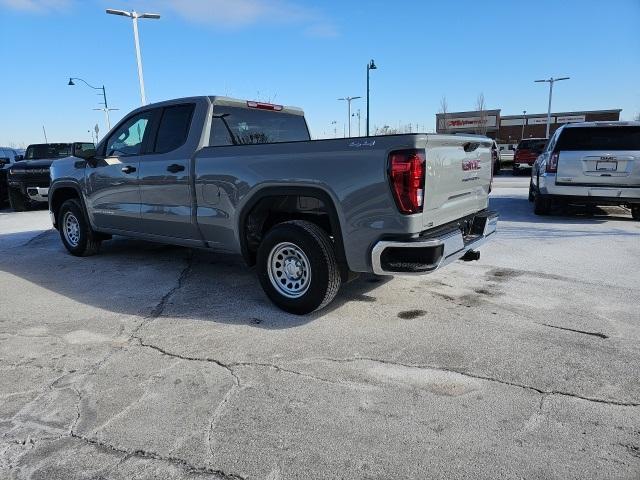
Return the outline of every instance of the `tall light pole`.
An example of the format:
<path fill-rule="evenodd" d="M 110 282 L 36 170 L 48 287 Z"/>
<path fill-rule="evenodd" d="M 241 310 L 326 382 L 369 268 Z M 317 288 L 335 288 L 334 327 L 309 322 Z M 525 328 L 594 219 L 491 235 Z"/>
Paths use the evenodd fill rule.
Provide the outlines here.
<path fill-rule="evenodd" d="M 370 89 L 369 84 L 370 86 L 369 76 L 370 70 L 378 69 L 372 58 L 366 68 L 367 78 L 367 82 L 366 105 L 366 118 L 367 116 L 366 125 L 366 136 L 369 137 L 370 114 L 370 106 L 369 108 L 370 100 Z"/>
<path fill-rule="evenodd" d="M 140 86 L 141 102 L 142 106 L 146 105 L 146 97 L 145 93 L 143 73 L 138 30 L 138 18 L 159 19 L 161 15 L 152 13 L 144 13 L 140 14 L 135 11 L 128 11 L 112 9 L 106 9 L 106 13 L 109 14 L 124 16 L 131 18 L 133 23 L 134 41 L 135 45 L 137 62 L 139 82 Z"/>
<path fill-rule="evenodd" d="M 549 138 L 550 130 L 551 105 L 552 99 L 552 94 L 553 86 L 554 82 L 558 81 L 567 80 L 571 77 L 566 77 L 554 78 L 552 77 L 548 79 L 535 80 L 535 83 L 545 82 L 549 83 L 549 91 L 548 112 L 547 119 L 546 136 L 547 140 Z"/>
<path fill-rule="evenodd" d="M 348 137 L 351 137 L 351 103 L 353 100 L 361 98 L 360 96 L 353 96 L 355 97 L 350 97 L 338 98 L 338 100 L 342 101 L 346 101 L 348 106 Z"/>
<path fill-rule="evenodd" d="M 526 120 L 526 110 L 523 110 L 523 119 L 522 128 L 521 139 L 524 139 L 525 126 Z"/>
<path fill-rule="evenodd" d="M 352 117 L 357 117 L 358 121 L 358 137 L 362 136 L 361 135 L 361 113 L 359 108 L 357 111 L 357 112 L 352 114 Z"/>
<path fill-rule="evenodd" d="M 97 87 L 93 86 L 84 80 L 80 78 L 76 77 L 70 77 L 68 84 L 70 86 L 74 86 L 75 84 L 72 80 L 77 80 L 82 82 L 89 87 L 93 89 L 102 91 L 103 103 L 102 102 L 103 108 L 97 109 L 95 110 L 104 110 L 105 116 L 107 126 L 107 130 L 111 130 L 109 111 L 116 110 L 118 109 L 109 108 L 107 102 L 106 91 L 104 85 L 101 87 Z"/>

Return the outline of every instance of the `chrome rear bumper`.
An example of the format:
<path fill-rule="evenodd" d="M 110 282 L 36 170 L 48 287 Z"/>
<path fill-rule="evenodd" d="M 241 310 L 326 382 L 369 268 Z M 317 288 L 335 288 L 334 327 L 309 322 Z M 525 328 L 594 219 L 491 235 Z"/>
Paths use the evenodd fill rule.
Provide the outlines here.
<path fill-rule="evenodd" d="M 469 251 L 474 250 L 486 242 L 488 238 L 496 232 L 498 219 L 498 214 L 494 212 L 487 212 L 475 217 L 471 234 L 464 236 L 460 230 L 456 229 L 440 236 L 432 237 L 410 241 L 380 241 L 375 244 L 372 250 L 372 263 L 373 273 L 380 275 L 419 275 L 431 273 L 440 268 L 462 257 Z"/>

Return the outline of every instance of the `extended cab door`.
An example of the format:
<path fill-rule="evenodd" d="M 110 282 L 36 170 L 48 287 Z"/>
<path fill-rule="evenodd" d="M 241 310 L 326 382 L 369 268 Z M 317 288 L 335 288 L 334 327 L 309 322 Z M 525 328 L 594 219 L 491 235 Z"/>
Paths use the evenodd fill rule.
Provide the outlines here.
<path fill-rule="evenodd" d="M 131 231 L 140 231 L 140 198 L 138 180 L 138 174 L 140 159 L 148 149 L 151 127 L 157 117 L 158 109 L 149 109 L 132 115 L 123 121 L 106 140 L 98 153 L 96 166 L 86 165 L 86 183 L 88 210 L 96 226 L 100 229 Z"/>
<path fill-rule="evenodd" d="M 160 109 L 157 126 L 154 130 L 148 154 L 141 157 L 139 174 L 141 213 L 141 232 L 169 237 L 195 240 L 200 238 L 195 219 L 192 214 L 192 191 L 190 178 L 191 170 L 191 158 L 195 150 L 193 142 L 187 142 L 195 110 L 196 103 L 172 104 Z M 193 137 L 203 130 L 196 128 Z"/>

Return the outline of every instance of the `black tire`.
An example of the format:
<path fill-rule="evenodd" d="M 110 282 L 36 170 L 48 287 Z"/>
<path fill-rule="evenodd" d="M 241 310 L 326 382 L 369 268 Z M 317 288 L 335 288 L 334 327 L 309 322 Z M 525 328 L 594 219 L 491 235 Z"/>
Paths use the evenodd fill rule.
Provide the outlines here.
<path fill-rule="evenodd" d="M 529 202 L 534 202 L 535 197 L 534 188 L 532 181 L 531 181 L 529 186 L 528 199 Z"/>
<path fill-rule="evenodd" d="M 512 169 L 512 172 L 513 176 L 518 176 L 519 174 L 519 170 L 518 168 L 514 166 Z"/>
<path fill-rule="evenodd" d="M 632 206 L 631 209 L 632 218 L 635 220 L 636 220 L 640 221 L 640 205 L 635 205 L 637 206 Z"/>
<path fill-rule="evenodd" d="M 10 207 L 17 212 L 21 212 L 29 210 L 30 206 L 29 200 L 17 189 L 9 187 L 8 191 L 8 195 Z"/>
<path fill-rule="evenodd" d="M 62 242 L 67 250 L 73 255 L 78 256 L 88 256 L 96 254 L 99 250 L 101 240 L 98 234 L 92 230 L 79 200 L 75 199 L 70 199 L 65 201 L 59 209 L 57 222 L 58 228 Z M 72 234 L 67 230 L 66 223 L 68 219 L 72 223 L 77 222 L 77 231 Z M 78 240 L 73 241 L 74 237 Z"/>
<path fill-rule="evenodd" d="M 262 288 L 273 303 L 283 310 L 298 315 L 304 315 L 324 307 L 332 301 L 341 286 L 341 278 L 332 242 L 325 231 L 310 221 L 294 220 L 275 225 L 265 236 L 257 251 L 257 272 Z M 295 273 L 298 279 L 292 281 L 285 270 L 287 261 L 297 264 Z M 278 281 L 283 283 L 282 287 L 276 286 Z M 305 278 L 310 279 L 305 286 L 304 282 Z M 285 290 L 296 297 L 288 296 Z M 290 250 L 287 244 L 293 246 Z M 277 262 L 280 258 L 282 263 Z"/>
<path fill-rule="evenodd" d="M 552 203 L 550 198 L 546 195 L 542 195 L 538 193 L 535 197 L 534 202 L 534 213 L 537 215 L 548 215 L 551 210 L 551 205 Z"/>

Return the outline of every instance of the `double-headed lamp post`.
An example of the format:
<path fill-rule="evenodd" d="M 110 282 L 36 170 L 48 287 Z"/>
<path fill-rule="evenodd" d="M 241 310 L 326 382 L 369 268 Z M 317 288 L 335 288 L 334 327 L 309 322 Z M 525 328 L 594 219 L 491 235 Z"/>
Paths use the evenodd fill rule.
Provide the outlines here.
<path fill-rule="evenodd" d="M 366 105 L 366 136 L 369 137 L 370 113 L 369 103 L 370 98 L 369 77 L 370 70 L 374 70 L 378 68 L 377 67 L 373 59 L 371 59 L 367 66 L 366 70 L 367 74 L 367 82 Z"/>
<path fill-rule="evenodd" d="M 351 137 L 351 101 L 361 98 L 360 96 L 356 96 L 352 97 L 348 97 L 340 98 L 338 100 L 342 101 L 346 101 L 348 106 L 348 137 Z"/>
<path fill-rule="evenodd" d="M 133 23 L 134 40 L 136 52 L 139 82 L 140 86 L 141 102 L 143 106 L 146 105 L 146 97 L 145 93 L 143 73 L 138 30 L 138 18 L 155 19 L 159 19 L 161 15 L 153 13 L 139 13 L 135 11 L 128 11 L 113 9 L 106 9 L 107 14 L 119 15 L 131 18 Z"/>
<path fill-rule="evenodd" d="M 549 83 L 549 90 L 548 111 L 547 120 L 546 135 L 547 140 L 550 134 L 550 126 L 551 108 L 552 94 L 553 86 L 554 82 L 558 81 L 567 80 L 571 77 L 566 77 L 554 78 L 552 77 L 548 79 L 535 80 L 535 83 L 539 83 L 544 82 Z"/>
<path fill-rule="evenodd" d="M 89 87 L 93 89 L 102 91 L 103 101 L 104 108 L 99 109 L 105 111 L 105 117 L 107 126 L 107 130 L 111 130 L 109 111 L 117 109 L 110 109 L 107 102 L 106 91 L 104 85 L 101 87 L 97 87 L 93 86 L 84 80 L 80 78 L 76 77 L 70 77 L 68 84 L 70 86 L 75 86 L 74 80 L 80 81 Z"/>

